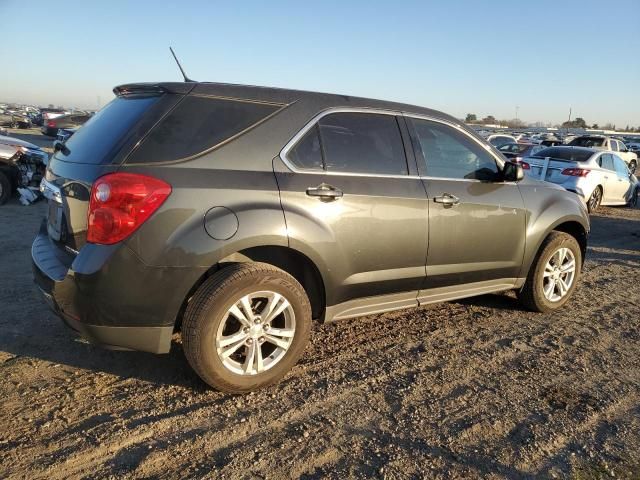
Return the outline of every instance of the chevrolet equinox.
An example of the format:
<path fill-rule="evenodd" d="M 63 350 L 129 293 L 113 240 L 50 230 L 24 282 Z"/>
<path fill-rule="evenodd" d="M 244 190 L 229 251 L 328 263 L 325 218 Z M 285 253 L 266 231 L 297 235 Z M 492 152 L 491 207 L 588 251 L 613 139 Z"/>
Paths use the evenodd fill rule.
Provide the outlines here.
<path fill-rule="evenodd" d="M 347 96 L 228 84 L 188 82 L 120 85 L 114 89 L 115 99 L 94 116 L 65 143 L 57 143 L 40 188 L 48 200 L 48 213 L 31 247 L 35 280 L 49 304 L 68 326 L 90 341 L 111 348 L 168 353 L 173 333 L 180 328 L 184 352 L 192 367 L 207 384 L 226 392 L 246 392 L 279 381 L 299 359 L 309 339 L 312 319 L 327 322 L 512 289 L 526 308 L 544 313 L 564 306 L 576 288 L 586 250 L 589 222 L 585 205 L 577 195 L 552 184 L 524 177 L 520 164 L 507 162 L 498 151 L 457 119 L 427 108 Z"/>

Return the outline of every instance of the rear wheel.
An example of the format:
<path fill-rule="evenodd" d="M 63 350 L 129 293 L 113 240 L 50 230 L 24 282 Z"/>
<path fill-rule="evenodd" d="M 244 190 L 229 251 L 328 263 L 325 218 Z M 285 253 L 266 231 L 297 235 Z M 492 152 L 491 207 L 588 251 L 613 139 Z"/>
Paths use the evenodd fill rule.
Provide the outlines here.
<path fill-rule="evenodd" d="M 547 312 L 558 309 L 568 301 L 575 289 L 581 271 L 582 259 L 582 252 L 576 239 L 567 233 L 553 231 L 545 240 L 532 266 L 524 286 L 518 294 L 519 299 L 524 306 L 531 310 L 541 312 Z"/>
<path fill-rule="evenodd" d="M 308 298 L 302 286 L 290 275 L 282 270 L 264 263 L 241 263 L 224 268 L 205 281 L 191 300 L 186 310 L 182 328 L 182 335 L 185 354 L 191 366 L 206 383 L 222 391 L 236 393 L 252 391 L 276 382 L 286 375 L 300 357 L 308 341 L 311 325 L 311 310 Z"/>
<path fill-rule="evenodd" d="M 602 188 L 598 185 L 594 190 L 592 194 L 587 203 L 588 212 L 591 213 L 595 212 L 599 207 L 601 203 L 602 199 Z"/>
<path fill-rule="evenodd" d="M 9 179 L 4 172 L 0 171 L 0 205 L 5 204 L 11 195 L 12 190 L 11 183 Z"/>

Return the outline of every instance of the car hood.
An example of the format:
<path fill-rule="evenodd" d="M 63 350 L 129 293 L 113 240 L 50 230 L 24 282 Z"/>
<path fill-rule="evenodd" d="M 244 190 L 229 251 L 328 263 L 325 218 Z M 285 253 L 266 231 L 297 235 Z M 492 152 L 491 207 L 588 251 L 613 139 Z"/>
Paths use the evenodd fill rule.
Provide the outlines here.
<path fill-rule="evenodd" d="M 16 137 L 4 136 L 0 135 L 0 144 L 25 147 L 31 149 L 37 150 L 41 150 L 41 148 L 29 142 L 15 138 Z"/>

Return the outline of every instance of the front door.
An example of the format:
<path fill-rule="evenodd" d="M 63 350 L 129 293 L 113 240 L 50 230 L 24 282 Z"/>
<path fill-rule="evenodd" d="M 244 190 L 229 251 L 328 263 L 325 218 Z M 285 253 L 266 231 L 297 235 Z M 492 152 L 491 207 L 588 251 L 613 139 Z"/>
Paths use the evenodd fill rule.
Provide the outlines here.
<path fill-rule="evenodd" d="M 427 262 L 427 274 L 424 289 L 455 286 L 490 280 L 503 280 L 507 283 L 518 277 L 521 268 L 525 244 L 526 216 L 522 197 L 515 183 L 502 181 L 496 161 L 492 154 L 474 138 L 461 130 L 445 123 L 410 117 L 409 122 L 420 174 L 425 185 L 429 202 L 429 232 Z"/>
<path fill-rule="evenodd" d="M 424 279 L 427 244 L 427 201 L 424 186 L 419 179 L 402 118 L 391 113 L 331 112 L 317 121 L 276 160 L 274 164 L 291 247 L 305 253 L 320 267 L 326 284 L 326 303 L 330 306 L 357 298 L 404 292 L 414 292 L 414 299 Z M 406 152 L 407 148 L 411 154 L 408 163 Z"/>

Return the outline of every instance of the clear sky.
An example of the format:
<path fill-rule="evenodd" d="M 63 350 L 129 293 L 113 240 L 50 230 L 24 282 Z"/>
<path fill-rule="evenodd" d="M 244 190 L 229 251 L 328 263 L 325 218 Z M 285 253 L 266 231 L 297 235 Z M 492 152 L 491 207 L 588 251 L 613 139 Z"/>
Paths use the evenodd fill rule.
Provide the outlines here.
<path fill-rule="evenodd" d="M 112 99 L 111 87 L 121 83 L 181 79 L 167 46 L 173 45 L 187 72 L 193 79 L 316 90 L 394 100 L 436 108 L 462 118 L 468 112 L 500 118 L 514 118 L 519 105 L 519 119 L 558 123 L 567 119 L 569 109 L 590 123 L 640 126 L 640 0 L 537 0 L 481 1 L 477 0 L 393 1 L 220 1 L 188 0 L 168 2 L 140 0 L 68 1 L 0 0 L 0 18 L 3 24 L 0 51 L 0 100 L 93 108 Z"/>

